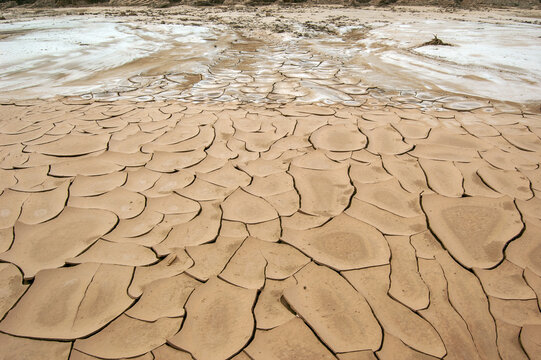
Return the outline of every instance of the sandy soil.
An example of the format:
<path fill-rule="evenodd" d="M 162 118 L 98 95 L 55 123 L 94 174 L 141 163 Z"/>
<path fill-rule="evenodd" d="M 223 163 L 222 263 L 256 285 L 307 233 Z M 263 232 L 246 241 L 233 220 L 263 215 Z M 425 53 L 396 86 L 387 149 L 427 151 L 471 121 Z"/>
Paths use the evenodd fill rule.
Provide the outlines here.
<path fill-rule="evenodd" d="M 344 26 L 354 25 L 345 9 L 314 9 L 315 32 L 303 35 L 295 46 L 289 46 L 297 31 L 272 29 L 263 21 L 244 22 L 244 9 L 228 19 L 212 8 L 200 16 L 224 27 L 223 39 L 213 33 L 197 50 L 218 48 L 216 57 L 200 57 L 205 69 L 198 72 L 168 72 L 173 61 L 155 56 L 111 68 L 110 72 L 89 70 L 77 87 L 93 86 L 98 78 L 107 83 L 142 68 L 153 74 L 131 75 L 114 90 L 32 99 L 45 88 L 39 82 L 1 94 L 0 119 L 0 359 L 149 359 L 537 359 L 541 354 L 541 114 L 538 103 L 489 98 L 436 89 L 402 89 L 391 86 L 368 86 L 356 71 L 345 72 L 344 58 L 321 49 L 337 49 L 320 28 L 330 14 L 345 17 Z M 528 14 L 462 14 L 484 18 L 482 24 L 518 25 Z M 270 15 L 295 28 L 294 11 Z M 462 13 L 422 12 L 432 18 L 461 16 Z M 391 23 L 403 21 L 395 12 L 378 12 Z M 187 12 L 184 25 L 201 23 L 194 12 Z M 30 20 L 37 14 L 9 13 L 7 17 Z M 115 10 L 89 9 L 80 11 L 115 15 Z M 229 20 L 236 19 L 240 31 L 231 34 Z M 151 27 L 140 27 L 138 34 L 148 34 Z M 180 57 L 174 47 L 163 51 Z M 153 15 L 138 13 L 139 22 Z M 160 30 L 169 45 L 168 31 Z M 178 19 L 177 13 L 163 21 Z"/>

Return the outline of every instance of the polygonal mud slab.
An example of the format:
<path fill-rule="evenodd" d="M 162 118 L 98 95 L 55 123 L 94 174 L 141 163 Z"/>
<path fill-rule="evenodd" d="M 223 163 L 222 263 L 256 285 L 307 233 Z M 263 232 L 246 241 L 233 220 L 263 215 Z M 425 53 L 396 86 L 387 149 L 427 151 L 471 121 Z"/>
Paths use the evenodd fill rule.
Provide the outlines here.
<path fill-rule="evenodd" d="M 231 162 L 229 162 L 221 168 L 207 173 L 198 173 L 197 177 L 201 179 L 221 186 L 233 188 L 241 186 L 247 186 L 251 181 L 251 177 L 246 173 L 235 168 Z"/>
<path fill-rule="evenodd" d="M 352 159 L 359 162 L 367 163 L 371 163 L 382 160 L 381 159 L 381 157 L 377 155 L 371 153 L 365 149 L 362 150 L 351 152 L 351 159 Z"/>
<path fill-rule="evenodd" d="M 480 197 L 456 198 L 450 198 L 433 194 L 422 196 L 422 206 L 427 215 L 430 228 L 456 259 L 463 265 L 467 267 L 490 268 L 499 263 L 503 258 L 503 250 L 506 244 L 522 231 L 523 225 L 520 215 L 511 199 L 507 197 L 496 199 Z"/>
<path fill-rule="evenodd" d="M 127 179 L 123 187 L 130 191 L 137 192 L 142 192 L 154 186 L 154 185 L 163 174 L 161 173 L 150 170 L 145 167 L 141 167 L 131 171 L 127 172 Z M 162 194 L 166 195 L 167 193 Z M 175 189 L 173 188 L 171 191 Z"/>
<path fill-rule="evenodd" d="M 28 198 L 29 194 L 27 193 L 15 191 L 6 188 L 0 196 L 0 229 L 9 228 L 13 226 L 19 217 L 21 212 L 24 201 Z"/>
<path fill-rule="evenodd" d="M 463 187 L 465 195 L 474 196 L 481 196 L 485 197 L 498 198 L 503 195 L 495 191 L 486 185 L 478 174 L 477 172 L 479 168 L 484 166 L 487 164 L 483 161 L 476 161 L 471 163 L 466 163 L 456 162 L 455 166 L 459 169 L 463 176 Z"/>
<path fill-rule="evenodd" d="M 304 155 L 294 157 L 291 161 L 291 164 L 297 167 L 316 170 L 330 170 L 342 168 L 347 166 L 347 165 L 332 160 L 326 155 L 324 151 L 320 150 L 314 150 L 316 151 L 311 151 Z"/>
<path fill-rule="evenodd" d="M 306 360 L 319 359 L 323 360 L 336 358 L 321 344 L 302 320 L 298 318 L 295 318 L 269 331 L 256 331 L 254 339 L 245 350 L 251 359 L 260 360 L 287 360 L 291 359 Z"/>
<path fill-rule="evenodd" d="M 364 130 L 369 140 L 367 150 L 376 154 L 388 154 L 386 155 L 402 154 L 407 152 L 413 148 L 413 145 L 405 143 L 401 135 L 391 126 L 381 126 L 383 127 L 378 127 L 372 130 Z"/>
<path fill-rule="evenodd" d="M 256 319 L 256 324 L 258 329 L 269 330 L 281 325 L 296 317 L 281 301 L 284 289 L 293 286 L 296 284 L 295 278 L 291 277 L 281 281 L 273 280 L 266 280 L 265 285 L 259 297 L 254 310 L 254 314 Z"/>
<path fill-rule="evenodd" d="M 442 127 L 432 129 L 427 139 L 423 140 L 417 140 L 416 144 L 436 145 L 440 145 L 465 149 L 472 149 L 478 151 L 484 151 L 492 148 L 491 144 L 481 139 L 471 135 L 458 128 L 454 130 Z"/>
<path fill-rule="evenodd" d="M 175 225 L 184 224 L 190 221 L 197 215 L 194 211 L 193 213 L 168 215 L 158 214 L 163 216 L 163 219 L 149 231 L 147 231 L 140 235 L 132 237 L 127 237 L 121 236 L 117 233 L 112 232 L 109 234 L 103 236 L 104 239 L 119 243 L 130 243 L 140 245 L 147 247 L 153 247 L 164 241 Z M 139 218 L 139 216 L 129 220 L 137 221 L 135 219 Z M 141 226 L 145 226 L 148 224 L 140 223 Z M 170 252 L 159 255 L 166 255 Z"/>
<path fill-rule="evenodd" d="M 74 258 L 66 259 L 66 263 L 72 264 L 89 263 L 114 264 L 132 266 L 141 266 L 153 264 L 158 261 L 153 251 L 141 245 L 126 243 L 122 244 L 101 240 L 99 240 L 91 246 L 91 247 L 81 254 Z"/>
<path fill-rule="evenodd" d="M 100 176 L 76 176 L 70 187 L 70 196 L 90 196 L 101 195 L 125 184 L 127 175 L 125 172 L 118 172 Z"/>
<path fill-rule="evenodd" d="M 541 243 L 539 240 L 539 234 L 541 234 L 541 227 L 530 221 L 526 220 L 525 223 L 525 229 L 522 235 L 509 244 L 505 251 L 506 259 L 519 266 L 525 269 L 527 268 L 534 272 L 537 276 L 541 276 Z"/>
<path fill-rule="evenodd" d="M 5 229 L 0 229 L 0 253 L 2 253 L 8 250 L 13 242 L 13 228 L 7 228 Z"/>
<path fill-rule="evenodd" d="M 156 252 L 161 256 L 170 253 L 172 249 L 203 244 L 214 240 L 217 236 L 221 224 L 222 212 L 220 206 L 220 201 L 210 201 L 206 202 L 200 202 L 201 210 L 199 214 L 189 221 L 174 225 L 169 231 L 166 239 L 153 247 Z"/>
<path fill-rule="evenodd" d="M 146 286 L 143 294 L 137 303 L 126 312 L 126 315 L 140 320 L 153 322 L 163 317 L 180 317 L 185 315 L 184 304 L 194 289 L 202 284 L 184 273 L 176 276 L 157 280 L 152 282 Z"/>
<path fill-rule="evenodd" d="M 525 278 L 523 277 L 524 269 L 520 268 L 509 261 L 505 260 L 495 268 L 491 269 L 481 269 L 473 268 L 474 272 L 481 282 L 484 290 L 489 296 L 496 297 L 503 299 L 535 299 L 536 295 L 530 286 L 526 282 Z"/>
<path fill-rule="evenodd" d="M 263 240 L 270 242 L 278 242 L 282 231 L 281 227 L 281 223 L 279 218 L 273 220 L 265 222 L 254 224 L 246 224 L 250 236 Z"/>
<path fill-rule="evenodd" d="M 431 129 L 430 127 L 418 122 L 419 121 L 405 120 L 403 119 L 398 122 L 392 125 L 404 138 L 411 139 L 422 139 L 427 137 Z"/>
<path fill-rule="evenodd" d="M 135 180 L 142 180 L 150 178 L 149 180 L 150 186 L 137 191 L 141 192 L 144 190 L 143 194 L 148 198 L 161 197 L 170 195 L 174 192 L 178 192 L 183 189 L 185 189 L 188 185 L 193 183 L 195 176 L 188 170 L 182 170 L 171 173 L 157 173 L 144 168 L 146 172 L 142 171 L 141 178 L 139 179 L 139 175 Z M 145 176 L 146 173 L 150 173 L 149 176 Z"/>
<path fill-rule="evenodd" d="M 526 281 L 529 286 L 535 293 L 537 297 L 538 303 L 541 310 L 541 277 L 537 275 L 532 271 L 528 268 L 526 270 L 525 268 L 523 275 Z"/>
<path fill-rule="evenodd" d="M 193 200 L 184 197 L 176 193 L 172 193 L 165 196 L 148 198 L 147 203 L 147 209 L 166 215 L 173 215 L 182 214 L 195 213 L 199 212 L 200 208 L 199 203 Z"/>
<path fill-rule="evenodd" d="M 373 226 L 386 235 L 412 235 L 420 232 L 426 229 L 426 221 L 425 216 L 421 215 L 413 217 L 402 217 L 355 198 L 351 201 L 351 206 L 344 212 L 348 215 Z"/>
<path fill-rule="evenodd" d="M 181 141 L 171 144 L 165 144 L 161 145 L 153 142 L 144 144 L 141 149 L 142 152 L 147 153 L 165 152 L 172 153 L 177 153 L 194 151 L 203 147 L 205 148 L 211 144 L 214 138 L 214 130 L 212 126 L 208 125 L 200 127 L 199 133 L 195 136 L 189 139 Z"/>
<path fill-rule="evenodd" d="M 496 342 L 497 336 L 494 321 L 488 305 L 487 297 L 477 277 L 469 271 L 460 266 L 447 252 L 441 252 L 436 255 L 436 259 L 442 267 L 447 284 L 448 297 L 451 304 L 466 324 L 476 347 L 478 353 L 480 357 L 489 359 L 498 357 Z"/>
<path fill-rule="evenodd" d="M 520 335 L 521 344 L 523 345 L 525 352 L 529 355 L 530 359 L 537 359 L 541 354 L 541 325 L 527 325 L 522 328 Z"/>
<path fill-rule="evenodd" d="M 231 237 L 219 236 L 214 243 L 206 244 L 195 246 L 189 246 L 185 249 L 189 255 L 194 261 L 195 265 L 186 271 L 188 274 L 202 281 L 206 281 L 212 276 L 216 276 L 223 270 L 225 266 L 243 242 L 244 237 Z"/>
<path fill-rule="evenodd" d="M 223 212 L 223 218 L 226 220 L 237 221 L 252 224 L 259 223 L 275 219 L 279 216 L 276 211 L 268 202 L 261 198 L 253 195 L 239 188 L 228 197 L 221 205 Z"/>
<path fill-rule="evenodd" d="M 295 275 L 298 284 L 284 290 L 284 297 L 287 302 L 314 330 L 322 340 L 335 352 L 346 352 L 371 349 L 375 350 L 380 347 L 382 339 L 382 332 L 366 301 L 348 282 L 333 271 L 325 267 L 310 263 Z"/>
<path fill-rule="evenodd" d="M 164 344 L 168 338 L 176 333 L 179 329 L 182 322 L 182 318 L 162 318 L 154 322 L 148 322 L 134 319 L 125 315 L 121 315 L 107 326 L 99 332 L 87 338 L 75 340 L 74 349 L 93 356 L 106 359 L 115 359 L 142 355 Z"/>
<path fill-rule="evenodd" d="M 14 134 L 1 134 L 0 141 L 0 146 L 4 146 L 8 145 L 19 144 L 33 140 L 39 138 L 52 129 L 51 125 L 46 126 L 28 131 Z"/>
<path fill-rule="evenodd" d="M 355 187 L 357 191 L 355 197 L 383 209 L 403 217 L 413 217 L 422 215 L 422 211 L 419 202 L 419 196 L 416 194 L 412 194 L 404 190 L 397 179 L 393 178 L 388 180 L 372 184 L 365 184 L 354 182 Z"/>
<path fill-rule="evenodd" d="M 21 272 L 15 265 L 5 263 L 0 265 L 0 289 L 3 289 L 0 293 L 0 319 L 2 319 L 5 315 L 19 299 L 27 289 L 28 285 L 23 285 L 22 280 L 23 280 Z"/>
<path fill-rule="evenodd" d="M 541 196 L 537 196 L 527 201 L 520 200 L 516 200 L 516 204 L 520 212 L 526 217 L 534 219 L 541 219 Z"/>
<path fill-rule="evenodd" d="M 439 264 L 434 260 L 429 260 L 419 259 L 419 271 L 430 292 L 430 305 L 428 309 L 419 311 L 420 315 L 429 322 L 437 331 L 445 345 L 447 356 L 459 359 L 480 359 L 476 348 L 470 333 L 465 322 L 450 304 L 447 292 L 447 284 L 442 270 Z"/>
<path fill-rule="evenodd" d="M 507 359 L 528 360 L 528 356 L 526 355 L 522 346 L 519 339 L 521 327 L 508 324 L 503 321 L 496 319 L 495 321 L 497 328 L 498 339 L 497 340 L 498 351 L 503 359 Z"/>
<path fill-rule="evenodd" d="M 293 215 L 286 217 L 282 217 L 281 220 L 283 228 L 287 228 L 297 230 L 307 230 L 318 227 L 322 225 L 328 221 L 331 217 L 318 216 L 314 216 L 297 211 Z"/>
<path fill-rule="evenodd" d="M 386 171 L 394 176 L 405 190 L 411 193 L 417 194 L 422 192 L 429 193 L 432 191 L 428 188 L 425 175 L 416 158 L 415 158 L 406 154 L 405 155 L 395 156 L 390 156 L 386 155 L 382 156 L 383 165 Z"/>
<path fill-rule="evenodd" d="M 186 169 L 186 170 L 195 173 L 193 174 L 205 173 L 209 173 L 219 169 L 227 165 L 229 162 L 225 159 L 208 155 L 207 157 L 199 163 Z"/>
<path fill-rule="evenodd" d="M 192 125 L 187 125 L 177 124 L 173 129 L 169 130 L 159 137 L 152 142 L 157 145 L 165 145 L 178 143 L 189 139 L 194 137 L 200 133 L 200 127 Z"/>
<path fill-rule="evenodd" d="M 141 214 L 133 218 L 129 219 L 120 220 L 116 227 L 109 233 L 103 237 L 104 239 L 121 242 L 121 238 L 131 238 L 140 236 L 148 233 L 157 225 L 164 220 L 165 216 L 162 214 L 148 209 L 148 206 Z"/>
<path fill-rule="evenodd" d="M 51 168 L 49 172 L 49 175 L 60 177 L 68 177 L 80 175 L 89 176 L 96 176 L 114 173 L 124 169 L 124 166 L 106 160 L 101 156 L 92 156 L 94 157 L 82 158 L 66 158 L 70 160 L 56 162 L 51 164 Z"/>
<path fill-rule="evenodd" d="M 500 169 L 505 170 L 515 170 L 516 168 L 527 169 L 535 169 L 537 166 L 537 162 L 522 155 L 517 153 L 511 153 L 495 148 L 489 150 L 484 152 L 479 152 L 483 159 L 493 166 Z"/>
<path fill-rule="evenodd" d="M 416 255 L 416 251 L 410 243 L 408 237 L 402 236 L 385 236 L 391 250 L 391 268 L 390 287 L 388 292 L 390 296 L 414 310 L 418 310 L 426 308 L 429 304 L 429 298 L 428 289 L 418 273 L 418 267 Z"/>
<path fill-rule="evenodd" d="M 179 152 L 181 153 L 159 151 L 153 152 L 152 160 L 149 161 L 145 166 L 149 169 L 157 172 L 170 173 L 192 166 L 202 161 L 207 156 L 203 148 L 186 152 Z"/>
<path fill-rule="evenodd" d="M 527 176 L 531 183 L 532 188 L 536 190 L 541 191 L 541 168 L 539 168 L 535 170 L 521 170 L 522 173 L 526 176 Z"/>
<path fill-rule="evenodd" d="M 259 241 L 259 248 L 267 263 L 265 270 L 265 274 L 268 279 L 281 280 L 285 279 L 296 273 L 298 271 L 305 265 L 310 262 L 310 259 L 293 247 L 287 244 L 281 243 L 270 243 L 266 241 Z"/>
<path fill-rule="evenodd" d="M 453 161 L 468 162 L 479 158 L 479 154 L 475 149 L 436 144 L 421 144 L 417 144 L 415 148 L 408 153 L 414 157 L 427 159 Z"/>
<path fill-rule="evenodd" d="M 265 283 L 265 269 L 267 264 L 266 260 L 262 254 L 259 245 L 260 240 L 250 237 L 246 239 L 227 264 L 224 270 L 220 273 L 219 277 L 229 283 L 248 289 L 262 289 Z"/>
<path fill-rule="evenodd" d="M 282 237 L 283 241 L 296 247 L 316 261 L 338 270 L 348 270 L 384 264 L 388 264 L 390 255 L 388 246 L 382 234 L 371 226 L 346 215 L 342 214 L 322 226 L 308 230 L 296 230 L 285 228 Z"/>
<path fill-rule="evenodd" d="M 152 350 L 152 355 L 154 356 L 154 360 L 193 360 L 192 356 L 188 353 L 174 348 L 165 344 L 156 349 Z"/>
<path fill-rule="evenodd" d="M 254 152 L 263 152 L 268 151 L 275 142 L 282 137 L 282 134 L 278 134 L 272 131 L 260 132 L 246 132 L 236 129 L 234 137 L 237 139 L 243 141 L 246 145 L 246 150 Z"/>
<path fill-rule="evenodd" d="M 377 359 L 373 352 L 369 350 L 365 350 L 367 351 L 363 351 L 344 353 L 338 354 L 336 355 L 339 360 L 377 360 Z"/>
<path fill-rule="evenodd" d="M 527 200 L 533 197 L 533 194 L 530 188 L 530 182 L 526 177 L 517 171 L 509 171 L 486 167 L 482 167 L 476 172 L 489 187 L 502 194 L 508 195 L 511 197 L 523 200 Z"/>
<path fill-rule="evenodd" d="M 132 304 L 133 300 L 128 296 L 126 291 L 133 273 L 133 268 L 114 265 L 102 265 L 89 263 L 68 268 L 45 270 L 37 274 L 34 282 L 28 291 L 0 324 L 0 330 L 13 335 L 47 339 L 73 339 L 86 336 L 100 329 L 124 311 Z"/>
<path fill-rule="evenodd" d="M 349 127 L 342 125 L 326 125 L 313 132 L 310 137 L 310 141 L 313 143 L 315 148 L 334 151 L 353 151 L 362 149 L 366 146 L 367 142 L 366 136 L 361 133 L 356 127 Z"/>
<path fill-rule="evenodd" d="M 254 328 L 252 309 L 256 296 L 256 291 L 239 288 L 216 278 L 211 278 L 203 285 L 197 288 L 192 294 L 186 305 L 186 319 L 181 331 L 174 336 L 169 338 L 167 342 L 176 347 L 188 351 L 196 358 L 213 359 L 226 359 L 241 350 L 249 341 Z"/>
<path fill-rule="evenodd" d="M 14 263 L 22 269 L 25 279 L 30 279 L 40 270 L 60 267 L 64 265 L 66 259 L 76 256 L 92 244 L 101 236 L 108 232 L 116 223 L 118 219 L 113 213 L 104 210 L 82 209 L 67 207 L 59 216 L 47 222 L 35 225 L 15 224 L 15 239 L 13 245 L 7 252 L 0 254 L 0 259 Z"/>
<path fill-rule="evenodd" d="M 256 196 L 262 197 L 266 197 L 275 195 L 287 192 L 294 189 L 293 177 L 285 172 L 273 174 L 265 177 L 254 176 L 254 177 L 250 185 L 244 188 L 245 191 Z"/>
<path fill-rule="evenodd" d="M 395 336 L 412 348 L 418 351 L 437 357 L 443 357 L 446 353 L 445 347 L 436 330 L 425 320 L 403 305 L 402 305 L 388 296 L 390 266 L 380 266 L 365 269 L 342 272 L 346 279 L 366 298 L 379 322 L 387 332 Z"/>
<path fill-rule="evenodd" d="M 395 112 L 391 111 L 370 111 L 368 112 L 363 112 L 361 116 L 365 120 L 373 122 L 377 124 L 383 124 L 399 122 L 400 120 L 400 116 L 398 116 Z"/>
<path fill-rule="evenodd" d="M 127 219 L 132 218 L 140 214 L 144 210 L 146 201 L 143 195 L 120 188 L 116 188 L 116 189 L 101 195 L 89 197 L 78 197 L 70 196 L 68 200 L 68 205 L 76 208 L 93 209 L 101 209 L 108 210 L 116 214 L 121 219 Z"/>
<path fill-rule="evenodd" d="M 541 140 L 535 134 L 531 133 L 525 133 L 524 135 L 520 135 L 504 134 L 505 139 L 518 148 L 522 150 L 540 153 L 541 151 Z"/>
<path fill-rule="evenodd" d="M 274 207 L 280 216 L 290 216 L 299 210 L 300 204 L 300 198 L 296 190 L 290 190 L 290 191 L 280 194 L 270 196 L 265 198 L 266 202 L 267 200 L 271 206 Z"/>
<path fill-rule="evenodd" d="M 541 313 L 539 310 L 538 305 L 536 300 L 505 300 L 489 296 L 490 310 L 495 319 L 504 321 L 509 324 L 522 327 L 528 325 L 537 325 L 541 326 Z"/>
<path fill-rule="evenodd" d="M 130 154 L 139 152 L 142 146 L 154 140 L 161 135 L 163 131 L 156 133 L 147 133 L 139 131 L 126 136 L 117 136 L 113 135 L 109 143 L 109 150 L 122 153 Z"/>
<path fill-rule="evenodd" d="M 224 187 L 196 178 L 191 184 L 184 188 L 176 191 L 177 193 L 190 199 L 198 201 L 207 201 L 214 200 L 223 199 L 230 195 L 234 190 L 234 189 Z"/>
<path fill-rule="evenodd" d="M 249 235 L 246 224 L 226 220 L 222 220 L 220 230 L 220 235 L 228 237 L 238 237 L 245 238 Z"/>
<path fill-rule="evenodd" d="M 50 220 L 59 214 L 64 208 L 64 206 L 68 197 L 68 188 L 70 184 L 69 180 L 65 182 L 55 189 L 50 191 L 34 193 L 30 194 L 24 202 L 20 216 L 18 221 L 29 225 L 38 224 Z"/>
<path fill-rule="evenodd" d="M 351 164 L 349 173 L 350 177 L 354 182 L 368 184 L 372 184 L 392 180 L 393 176 L 389 173 L 385 169 L 381 160 L 377 159 L 369 163 L 365 163 L 357 161 L 350 161 L 350 165 Z"/>
<path fill-rule="evenodd" d="M 452 197 L 461 197 L 464 192 L 462 185 L 463 179 L 461 172 L 454 166 L 452 162 L 426 159 L 419 159 L 419 163 L 426 174 L 428 184 L 430 188 L 441 195 Z"/>
<path fill-rule="evenodd" d="M 281 244 L 271 243 L 251 237 L 247 238 L 228 263 L 226 267 L 220 275 L 221 278 L 229 282 L 242 287 L 252 289 L 261 289 L 265 282 L 265 277 L 272 279 L 281 280 L 287 278 L 296 272 L 311 260 L 294 248 L 286 244 Z"/>
<path fill-rule="evenodd" d="M 332 170 L 313 170 L 291 166 L 289 173 L 295 178 L 295 186 L 300 195 L 301 205 L 300 209 L 304 212 L 312 215 L 327 216 L 335 216 L 341 213 L 348 206 L 354 190 L 349 178 L 347 168 L 340 168 Z"/>
<path fill-rule="evenodd" d="M 178 249 L 174 249 L 174 251 L 165 258 L 155 265 L 143 267 L 136 267 L 132 281 L 128 289 L 128 293 L 131 297 L 136 298 L 140 297 L 144 292 L 145 288 L 151 283 L 160 279 L 169 278 L 180 274 L 193 265 L 193 260 L 188 256 L 184 250 Z"/>
<path fill-rule="evenodd" d="M 67 342 L 47 341 L 24 338 L 12 336 L 6 334 L 0 333 L 0 343 L 2 347 L 2 351 L 0 353 L 0 360 L 12 360 L 16 359 L 27 360 L 39 360 L 43 359 L 54 360 L 65 360 L 69 357 L 71 348 L 71 343 Z"/>
<path fill-rule="evenodd" d="M 497 129 L 488 124 L 482 122 L 478 122 L 464 123 L 463 121 L 462 127 L 467 131 L 474 136 L 479 137 L 486 137 L 499 136 L 500 134 Z"/>
<path fill-rule="evenodd" d="M 48 143 L 39 145 L 27 146 L 26 149 L 27 152 L 35 152 L 47 155 L 58 156 L 74 156 L 83 155 L 106 149 L 110 136 L 106 134 L 100 135 L 76 135 L 68 134 L 58 140 Z"/>
<path fill-rule="evenodd" d="M 72 351 L 70 355 L 69 360 L 98 360 L 101 359 L 84 353 L 74 349 L 72 349 Z M 128 358 L 131 360 L 155 360 L 150 352 L 148 352 L 140 356 L 132 357 Z M 123 358 L 121 359 L 114 359 L 117 360 L 127 360 L 127 358 Z"/>

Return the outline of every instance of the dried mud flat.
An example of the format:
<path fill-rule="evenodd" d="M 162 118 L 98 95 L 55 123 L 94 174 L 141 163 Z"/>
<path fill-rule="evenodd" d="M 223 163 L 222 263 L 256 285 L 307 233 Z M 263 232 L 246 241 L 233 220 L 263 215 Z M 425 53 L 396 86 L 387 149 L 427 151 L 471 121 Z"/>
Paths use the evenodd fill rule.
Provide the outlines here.
<path fill-rule="evenodd" d="M 95 359 L 343 359 L 539 359 L 541 355 L 541 114 L 534 109 L 485 100 L 411 92 L 390 94 L 349 84 L 335 85 L 325 69 L 311 73 L 297 71 L 297 78 L 307 77 L 322 86 L 307 94 L 287 81 L 279 81 L 260 103 L 262 88 L 239 70 L 220 73 L 233 79 L 228 87 L 245 98 L 222 99 L 209 80 L 183 99 L 165 99 L 164 80 L 140 77 L 131 99 L 112 94 L 3 102 L 0 106 L 0 299 L 0 359 L 90 360 Z M 329 103 L 318 101 L 320 94 L 349 96 Z M 313 93 L 312 104 L 298 100 Z M 258 79 L 276 81 L 264 73 Z"/>

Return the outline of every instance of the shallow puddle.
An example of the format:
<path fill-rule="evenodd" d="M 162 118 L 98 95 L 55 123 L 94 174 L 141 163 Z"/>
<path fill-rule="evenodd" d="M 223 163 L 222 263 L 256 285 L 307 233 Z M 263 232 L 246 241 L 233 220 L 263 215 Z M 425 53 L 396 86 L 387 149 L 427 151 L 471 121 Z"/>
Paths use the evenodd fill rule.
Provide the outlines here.
<path fill-rule="evenodd" d="M 0 24 L 0 98 L 21 98 L 76 94 L 95 98 L 152 100 L 169 99 L 195 101 L 289 102 L 358 104 L 370 88 L 399 96 L 400 102 L 421 103 L 427 107 L 449 94 L 519 103 L 531 103 L 541 100 L 541 65 L 538 60 L 541 55 L 541 28 L 531 24 L 498 24 L 453 20 L 426 20 L 409 17 L 403 21 L 374 21 L 359 25 L 338 25 L 284 20 L 289 27 L 266 36 L 252 33 L 249 26 L 207 22 L 205 27 L 185 21 L 158 25 L 148 18 L 63 16 Z M 431 38 L 434 33 L 452 46 L 418 46 Z"/>
<path fill-rule="evenodd" d="M 0 25 L 0 77 L 2 81 L 0 85 L 0 92 L 9 92 L 14 97 L 42 96 L 85 92 L 100 90 L 127 90 L 134 87 L 126 79 L 136 75 L 161 75 L 174 72 L 201 72 L 202 68 L 209 64 L 220 50 L 220 39 L 212 28 L 197 26 L 129 23 L 101 18 L 63 17 L 49 18 Z"/>

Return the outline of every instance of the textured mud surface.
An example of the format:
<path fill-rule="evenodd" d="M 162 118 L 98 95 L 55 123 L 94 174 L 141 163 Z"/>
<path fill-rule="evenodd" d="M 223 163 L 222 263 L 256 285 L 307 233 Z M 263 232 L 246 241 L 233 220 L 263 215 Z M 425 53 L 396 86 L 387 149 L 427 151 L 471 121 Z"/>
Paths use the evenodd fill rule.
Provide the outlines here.
<path fill-rule="evenodd" d="M 267 45 L 283 62 L 256 70 L 252 65 L 254 40 L 240 41 L 215 64 L 207 80 L 197 79 L 182 89 L 172 90 L 170 75 L 131 76 L 132 90 L 37 100 L 10 100 L 0 106 L 0 359 L 58 360 L 129 359 L 151 360 L 190 359 L 538 359 L 541 355 L 541 113 L 531 104 L 514 104 L 448 94 L 364 88 L 330 59 L 309 61 L 286 46 Z"/>
<path fill-rule="evenodd" d="M 141 358 L 256 359 L 372 358 L 393 359 L 406 353 L 410 358 L 533 359 L 539 356 L 541 257 L 541 228 L 540 115 L 505 111 L 490 106 L 469 111 L 421 110 L 412 105 L 391 106 L 368 96 L 361 106 L 277 104 L 195 104 L 172 102 L 99 102 L 65 98 L 61 101 L 23 101 L 1 106 L 1 154 L 0 237 L 1 328 L 2 358 L 91 359 Z"/>

